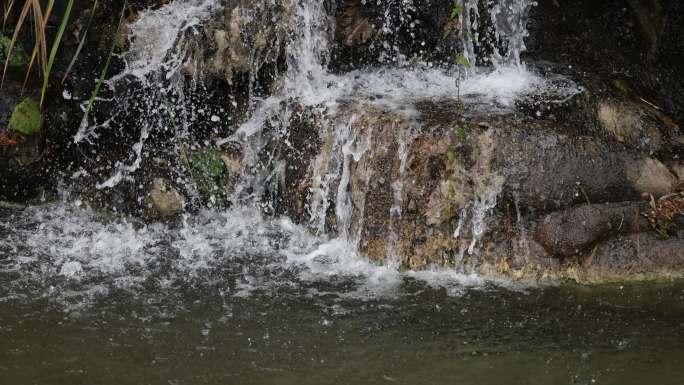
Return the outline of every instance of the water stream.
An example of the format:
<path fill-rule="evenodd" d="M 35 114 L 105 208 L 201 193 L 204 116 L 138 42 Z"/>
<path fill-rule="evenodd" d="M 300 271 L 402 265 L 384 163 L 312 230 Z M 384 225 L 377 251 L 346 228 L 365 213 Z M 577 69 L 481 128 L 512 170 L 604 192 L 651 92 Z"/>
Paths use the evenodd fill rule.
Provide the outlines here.
<path fill-rule="evenodd" d="M 608 286 L 591 291 L 576 286 L 544 287 L 488 279 L 454 268 L 403 269 L 395 256 L 399 242 L 404 203 L 407 148 L 412 128 L 419 124 L 418 102 L 456 100 L 456 80 L 453 69 L 408 61 L 393 41 L 386 41 L 392 64 L 338 74 L 327 70 L 335 21 L 322 0 L 292 1 L 292 35 L 286 49 L 287 69 L 272 96 L 251 100 L 251 115 L 217 145 L 236 144 L 244 151 L 245 172 L 231 196 L 234 203 L 229 209 L 206 208 L 172 223 L 152 223 L 91 208 L 65 187 L 59 200 L 39 207 L 0 207 L 0 383 L 15 384 L 401 384 L 679 384 L 684 372 L 684 288 L 680 282 L 649 286 Z M 142 14 L 129 28 L 130 50 L 122 55 L 125 70 L 107 81 L 112 91 L 131 82 L 146 96 L 137 144 L 97 184 L 104 190 L 135 181 L 134 176 L 151 144 L 146 141 L 152 131 L 169 129 L 164 94 L 183 99 L 186 77 L 181 73 L 188 45 L 202 25 L 223 11 L 219 0 L 177 0 Z M 580 91 L 573 84 L 537 74 L 521 61 L 531 0 L 495 1 L 488 15 L 481 14 L 476 1 L 466 1 L 462 22 L 472 30 L 464 44 L 466 58 L 477 64 L 478 22 L 490 17 L 496 41 L 488 67 L 473 67 L 460 82 L 460 98 L 472 113 L 500 114 L 512 111 L 519 96 L 543 94 L 560 100 Z M 375 155 L 374 126 L 356 124 L 364 117 L 347 107 L 351 101 L 364 108 L 390 111 L 407 123 L 397 132 L 398 176 L 391 182 L 392 202 L 386 264 L 371 263 L 358 250 L 361 208 L 352 197 L 351 183 L 370 185 L 380 175 L 352 173 L 352 165 Z M 264 192 L 278 178 L 278 158 L 264 163 L 262 155 L 268 141 L 286 139 L 295 104 L 319 113 L 322 148 L 310 164 L 311 191 L 306 200 L 308 223 L 296 223 L 292 218 L 266 215 Z M 480 239 L 487 230 L 487 215 L 496 205 L 503 177 L 488 172 L 485 158 L 474 187 L 475 195 L 463 208 L 454 238 L 470 233 L 469 243 L 462 243 L 459 258 L 477 254 Z M 73 142 L 97 142 L 99 131 L 109 129 L 109 121 L 85 120 Z M 413 1 L 385 2 L 402 10 L 382 27 L 390 30 L 410 21 Z M 185 139 L 198 113 L 189 110 L 176 116 L 181 136 Z M 335 220 L 334 232 L 325 224 L 331 214 Z M 114 95 L 125 106 L 131 95 Z"/>

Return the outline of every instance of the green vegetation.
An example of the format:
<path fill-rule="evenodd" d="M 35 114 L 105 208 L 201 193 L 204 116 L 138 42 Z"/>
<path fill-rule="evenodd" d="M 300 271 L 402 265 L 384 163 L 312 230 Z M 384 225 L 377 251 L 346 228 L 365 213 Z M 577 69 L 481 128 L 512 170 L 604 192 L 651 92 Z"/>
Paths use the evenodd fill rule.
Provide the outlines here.
<path fill-rule="evenodd" d="M 8 37 L 4 35 L 0 35 L 0 61 L 4 62 L 7 61 L 10 67 L 23 67 L 27 66 L 29 62 L 29 58 L 24 48 L 20 44 L 16 44 L 13 51 L 11 55 L 9 54 L 11 50 L 12 42 L 11 38 Z"/>
<path fill-rule="evenodd" d="M 44 107 L 44 103 L 50 75 L 62 38 L 70 17 L 74 1 L 72 0 L 68 0 L 67 7 L 54 40 L 51 48 L 46 70 L 45 70 L 43 78 L 43 85 L 41 91 L 41 98 L 40 103 L 41 111 Z M 54 0 L 50 0 L 50 8 Z"/>
<path fill-rule="evenodd" d="M 125 11 L 128 5 L 125 0 L 120 14 L 117 29 L 114 35 L 112 44 L 104 67 L 97 81 L 96 86 L 91 95 L 88 102 L 88 105 L 82 119 L 82 124 L 87 123 L 89 115 L 96 99 L 101 89 L 101 87 L 109 70 L 114 53 L 117 46 L 117 42 L 121 33 L 125 19 Z M 80 46 L 84 43 L 81 42 L 77 51 L 80 50 Z M 93 6 L 97 6 L 97 0 Z M 72 63 L 68 66 L 71 67 Z"/>
<path fill-rule="evenodd" d="M 41 131 L 43 126 L 43 116 L 37 103 L 29 98 L 26 98 L 16 106 L 9 121 L 9 129 L 26 137 L 29 137 Z"/>
<path fill-rule="evenodd" d="M 459 18 L 462 12 L 463 8 L 461 4 L 456 3 L 453 7 L 451 13 L 451 19 L 455 19 Z"/>
<path fill-rule="evenodd" d="M 216 147 L 209 147 L 190 154 L 189 159 L 190 167 L 199 193 L 202 199 L 208 201 L 213 201 L 218 204 L 225 199 L 225 187 L 228 174 L 226 166 L 222 158 L 222 152 Z"/>
<path fill-rule="evenodd" d="M 44 9 L 40 2 L 35 0 L 25 0 L 18 17 L 9 46 L 5 53 L 5 60 L 2 78 L 3 83 L 9 64 L 9 59 L 13 56 L 13 52 L 18 43 L 19 35 L 30 13 L 30 19 L 33 23 L 34 39 L 34 46 L 32 54 L 28 63 L 27 78 L 34 64 L 37 60 L 43 76 L 47 76 L 47 51 L 46 36 L 47 22 L 51 14 L 54 3 L 54 0 L 50 0 Z M 3 31 L 13 7 L 13 6 L 18 3 L 13 0 L 3 5 Z"/>
<path fill-rule="evenodd" d="M 455 133 L 457 138 L 462 142 L 465 142 L 468 138 L 468 134 L 464 128 L 458 125 L 457 125 L 453 127 L 454 133 Z"/>
<path fill-rule="evenodd" d="M 43 111 L 50 78 L 60 46 L 70 21 L 75 0 L 68 0 L 54 37 L 52 45 L 48 48 L 47 39 L 48 22 L 54 8 L 55 0 L 40 1 L 36 0 L 24 0 L 20 6 L 21 0 L 10 0 L 3 3 L 3 18 L 2 31 L 4 32 L 13 9 L 17 6 L 19 10 L 11 38 L 0 34 L 0 61 L 4 63 L 2 82 L 4 82 L 8 67 L 27 67 L 25 82 L 26 83 L 34 65 L 37 63 L 42 81 L 40 101 L 40 109 Z M 19 43 L 19 36 L 28 19 L 31 21 L 34 40 L 34 46 L 30 57 Z M 68 66 L 62 81 L 64 81 L 73 67 L 84 45 L 88 29 L 92 23 L 94 12 L 98 4 L 98 0 L 94 0 L 91 9 L 91 16 L 77 49 Z M 128 4 L 124 1 L 124 8 Z M 100 81 L 97 88 L 99 92 Z"/>
<path fill-rule="evenodd" d="M 68 66 L 62 79 L 62 84 L 66 80 L 77 60 L 84 46 L 90 27 L 92 24 L 98 4 L 98 0 L 94 0 L 93 6 L 90 11 L 90 16 L 87 24 L 85 29 L 82 34 L 82 36 L 76 51 L 71 61 Z M 118 35 L 118 29 L 117 32 Z"/>
<path fill-rule="evenodd" d="M 468 59 L 462 53 L 457 56 L 456 63 L 459 67 L 465 68 L 469 68 L 472 66 L 471 65 Z"/>
<path fill-rule="evenodd" d="M 450 15 L 451 20 L 448 25 L 450 29 L 454 29 L 459 30 L 463 40 L 473 40 L 474 36 L 462 18 L 464 7 L 462 0 L 455 0 Z M 455 60 L 458 72 L 458 75 L 456 81 L 458 99 L 460 100 L 460 82 L 463 69 L 471 68 L 471 64 L 464 52 L 459 52 Z"/>

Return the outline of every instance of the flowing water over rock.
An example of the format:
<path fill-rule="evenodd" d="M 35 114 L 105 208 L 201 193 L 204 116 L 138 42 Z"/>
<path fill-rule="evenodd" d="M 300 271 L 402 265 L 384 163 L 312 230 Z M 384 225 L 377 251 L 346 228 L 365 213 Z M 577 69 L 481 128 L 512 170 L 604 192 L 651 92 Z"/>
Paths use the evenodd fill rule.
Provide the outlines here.
<path fill-rule="evenodd" d="M 516 103 L 523 98 L 543 98 L 546 103 L 562 102 L 580 93 L 582 88 L 559 75 L 537 73 L 521 61 L 530 1 L 503 1 L 490 4 L 486 16 L 476 2 L 466 2 L 462 17 L 465 54 L 473 63 L 490 62 L 492 67 L 472 67 L 461 75 L 451 69 L 405 58 L 378 66 L 339 73 L 329 70 L 336 3 L 313 1 L 288 1 L 247 6 L 209 0 L 175 1 L 144 13 L 128 27 L 129 49 L 123 55 L 123 70 L 107 82 L 118 105 L 128 106 L 102 124 L 85 117 L 73 142 L 97 142 L 99 131 L 115 128 L 112 122 L 134 116 L 139 126 L 138 137 L 122 158 L 94 170 L 82 169 L 71 178 L 95 177 L 97 191 L 132 190 L 138 204 L 146 205 L 144 180 L 137 180 L 143 160 L 172 155 L 168 179 L 189 197 L 189 202 L 169 202 L 166 206 L 179 209 L 205 197 L 209 208 L 194 214 L 189 210 L 177 224 L 145 224 L 127 216 L 119 218 L 97 214 L 77 197 L 78 204 L 59 203 L 12 212 L 3 225 L 7 236 L 2 245 L 15 255 L 5 260 L 5 270 L 21 276 L 11 287 L 34 287 L 38 296 L 73 296 L 76 304 L 117 288 L 135 291 L 151 280 L 173 285 L 189 284 L 197 274 L 215 274 L 227 265 L 226 254 L 247 270 L 260 258 L 258 271 L 283 270 L 300 277 L 360 276 L 360 288 L 377 286 L 390 291 L 408 276 L 432 278 L 449 288 L 481 284 L 486 281 L 471 274 L 509 263 L 481 254 L 481 243 L 493 221 L 502 219 L 492 216 L 506 183 L 516 180 L 526 189 L 524 167 L 496 166 L 521 154 L 506 126 L 494 127 L 490 117 L 502 116 L 504 125 L 512 124 Z M 198 47 L 205 35 L 231 42 L 242 29 L 256 28 L 257 40 L 284 38 L 282 48 L 286 66 L 268 97 L 255 94 L 257 78 L 250 74 L 245 116 L 241 121 L 224 120 L 214 106 L 197 101 L 203 90 L 196 85 L 217 59 L 199 60 L 209 54 Z M 197 176 L 196 159 L 211 162 L 211 140 L 192 144 L 192 133 L 199 121 L 224 126 L 212 135 L 216 146 L 233 150 L 215 158 L 228 169 L 228 189 L 204 186 Z M 416 6 L 411 2 L 384 4 L 384 30 L 413 24 Z M 530 243 L 518 200 L 534 205 L 538 194 L 522 192 L 515 195 L 519 232 L 513 252 L 530 253 Z M 241 65 L 254 74 L 269 61 L 264 42 L 243 41 L 250 62 Z M 213 53 L 231 56 L 222 63 L 240 71 L 234 56 L 240 45 L 221 47 Z M 489 16 L 494 44 L 478 36 L 478 25 Z M 212 19 L 228 18 L 228 30 L 201 31 Z M 149 136 L 167 132 L 168 148 L 146 143 Z M 565 152 L 561 139 L 541 137 L 538 142 Z M 277 29 L 264 28 L 259 15 L 279 21 Z M 388 41 L 395 56 L 402 56 L 401 47 Z M 155 184 L 163 191 L 168 183 L 157 177 Z M 238 268 L 244 282 L 257 282 Z M 75 193 L 64 193 L 63 202 L 73 198 Z M 116 92 L 129 83 L 132 91 Z M 413 271 L 431 266 L 432 272 Z M 15 296 L 30 296 L 18 289 Z M 173 189 L 169 200 L 180 195 Z"/>
<path fill-rule="evenodd" d="M 537 279 L 611 277 L 614 260 L 634 244 L 637 251 L 630 272 L 667 274 L 680 259 L 677 240 L 642 234 L 639 210 L 657 213 L 684 202 L 671 192 L 678 180 L 661 161 L 631 150 L 564 134 L 549 117 L 581 102 L 584 89 L 549 63 L 524 63 L 529 12 L 535 3 L 527 0 L 465 1 L 441 39 L 455 41 L 468 65 L 445 64 L 423 57 L 423 1 L 217 0 L 176 0 L 142 13 L 128 27 L 128 48 L 121 56 L 121 71 L 105 82 L 110 95 L 99 100 L 105 113 L 86 115 L 72 142 L 88 161 L 64 180 L 59 199 L 39 206 L 0 206 L 0 338 L 7 348 L 0 352 L 0 383 L 89 383 L 211 384 L 220 383 L 473 383 L 594 384 L 675 384 L 682 374 L 684 291 L 680 282 L 647 287 L 616 285 L 589 290 L 572 286 L 538 288 Z M 341 64 L 337 53 L 362 40 L 377 57 L 370 65 Z M 149 214 L 158 203 L 147 196 L 151 181 L 169 209 L 167 215 Z M 590 234 L 567 230 L 589 214 L 596 216 Z M 635 203 L 644 194 L 670 197 L 650 207 Z M 615 193 L 629 202 L 613 203 Z"/>

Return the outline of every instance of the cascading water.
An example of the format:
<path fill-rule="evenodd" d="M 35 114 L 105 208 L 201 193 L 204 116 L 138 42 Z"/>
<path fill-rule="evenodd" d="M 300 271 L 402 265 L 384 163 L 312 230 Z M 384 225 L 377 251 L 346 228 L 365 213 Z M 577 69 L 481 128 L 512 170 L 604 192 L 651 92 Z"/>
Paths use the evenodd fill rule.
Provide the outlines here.
<path fill-rule="evenodd" d="M 464 54 L 473 65 L 456 90 L 455 61 L 461 37 L 454 33 L 436 42 L 455 21 L 448 15 L 455 0 L 129 0 L 130 5 L 157 3 L 157 8 L 141 12 L 129 28 L 129 50 L 121 55 L 122 72 L 107 81 L 105 90 L 74 140 L 77 173 L 62 181 L 59 199 L 22 206 L 0 202 L 0 383 L 14 384 L 414 384 L 678 384 L 684 376 L 684 284 L 669 281 L 680 275 L 682 237 L 670 234 L 669 222 L 657 218 L 658 231 L 631 232 L 677 204 L 676 193 L 654 202 L 625 202 L 605 204 L 593 197 L 597 186 L 578 181 L 606 175 L 605 192 L 616 198 L 612 174 L 635 173 L 648 186 L 670 178 L 671 163 L 642 167 L 634 152 L 598 138 L 561 133 L 563 120 L 536 116 L 528 101 L 570 95 L 577 89 L 555 89 L 552 81 L 521 61 L 529 0 L 466 0 L 461 16 L 470 31 Z M 574 247 L 561 259 L 545 251 L 539 228 L 555 240 L 583 239 L 591 228 L 598 239 L 588 239 L 586 260 Z M 628 263 L 628 274 L 649 278 L 656 267 L 655 284 L 545 284 L 546 279 L 622 279 L 620 263 Z M 159 196 L 189 199 L 163 221 L 153 213 L 152 199 Z M 352 39 L 334 33 L 341 14 L 361 18 L 350 23 L 363 34 Z M 223 207 L 201 197 L 203 188 L 222 200 Z M 339 47 L 339 43 L 367 39 L 368 45 Z M 444 65 L 443 47 L 455 50 Z M 212 187 L 202 186 L 204 174 L 211 175 Z M 591 163 L 592 173 L 572 172 Z M 548 113 L 576 107 L 572 102 Z"/>
<path fill-rule="evenodd" d="M 480 10 L 482 5 L 480 0 L 464 0 L 462 7 L 463 11 L 460 13 L 464 54 L 469 63 L 473 64 L 481 62 L 491 62 L 495 68 L 516 67 L 524 66 L 520 56 L 526 49 L 525 40 L 528 36 L 527 26 L 530 9 L 535 6 L 537 2 L 529 0 L 500 0 L 486 3 L 485 5 L 488 9 L 494 41 L 488 41 L 486 37 L 481 35 L 482 17 Z M 478 57 L 476 50 L 484 53 L 491 52 L 487 57 Z M 491 32 L 485 31 L 485 35 Z"/>
<path fill-rule="evenodd" d="M 281 91 L 261 103 L 253 117 L 243 125 L 234 136 L 221 142 L 242 141 L 250 154 L 251 168 L 263 167 L 268 171 L 260 179 L 248 178 L 249 189 L 243 187 L 240 191 L 262 191 L 256 186 L 263 186 L 266 180 L 274 180 L 272 165 L 260 163 L 256 155 L 263 147 L 263 131 L 266 126 L 275 126 L 281 142 L 289 129 L 289 118 L 293 111 L 285 105 L 297 103 L 317 109 L 324 115 L 321 134 L 333 136 L 331 146 L 324 147 L 312 172 L 311 183 L 314 187 L 307 202 L 311 225 L 316 233 L 324 234 L 327 213 L 331 202 L 335 203 L 337 231 L 341 238 L 357 245 L 360 235 L 349 233 L 352 227 L 359 232 L 362 224 L 352 222 L 354 216 L 358 222 L 363 215 L 351 213 L 363 207 L 353 207 L 350 195 L 350 162 L 358 163 L 367 151 L 368 158 L 373 156 L 371 132 L 360 133 L 355 125 L 356 115 L 348 116 L 339 112 L 345 100 L 356 100 L 371 106 L 390 109 L 410 120 L 418 114 L 412 106 L 423 100 L 455 98 L 453 79 L 443 71 L 428 66 L 405 68 L 405 60 L 383 60 L 395 65 L 377 70 L 359 71 L 339 75 L 328 72 L 327 68 L 329 39 L 332 34 L 332 21 L 321 1 L 301 1 L 297 7 L 294 38 L 287 47 L 288 69 Z M 490 111 L 493 105 L 512 106 L 517 96 L 535 89 L 544 87 L 544 80 L 527 71 L 520 60 L 520 53 L 524 51 L 527 14 L 533 2 L 504 0 L 493 4 L 491 16 L 497 42 L 490 61 L 494 63 L 494 69 L 478 69 L 462 83 L 462 93 L 473 103 L 484 103 Z M 471 254 L 476 252 L 477 243 L 485 231 L 486 214 L 495 206 L 502 183 L 493 183 L 491 186 L 480 186 L 468 212 L 463 213 L 472 226 L 473 239 L 466 251 Z M 462 35 L 470 37 L 464 40 L 465 55 L 475 64 L 475 46 L 479 44 L 477 32 L 480 16 L 477 1 L 465 1 L 462 24 L 470 28 Z M 416 9 L 411 1 L 381 3 L 385 8 L 385 23 L 382 28 L 386 35 L 398 32 L 399 24 L 412 23 L 409 16 Z M 391 208 L 389 256 L 396 252 L 400 230 L 399 225 L 402 209 L 402 180 L 392 180 L 395 205 Z M 406 167 L 406 142 L 410 140 L 410 133 L 398 133 L 402 168 Z M 403 57 L 394 41 L 390 37 L 385 51 Z M 375 176 L 366 175 L 363 179 L 367 182 Z M 396 18 L 388 17 L 393 9 Z M 366 144 L 360 145 L 361 138 L 365 138 Z"/>
<path fill-rule="evenodd" d="M 184 97 L 182 67 L 187 54 L 188 33 L 205 21 L 220 8 L 217 0 L 189 0 L 187 1 L 175 1 L 165 7 L 147 12 L 143 16 L 128 26 L 129 31 L 128 40 L 130 44 L 129 50 L 121 56 L 125 67 L 122 72 L 106 81 L 106 85 L 115 93 L 114 101 L 119 111 L 115 111 L 115 115 L 101 123 L 93 122 L 89 115 L 84 116 L 79 129 L 74 138 L 75 144 L 94 141 L 98 136 L 97 130 L 111 129 L 111 121 L 118 119 L 127 119 L 127 114 L 133 110 L 139 124 L 139 138 L 132 148 L 132 153 L 129 161 L 117 162 L 112 175 L 104 181 L 98 184 L 98 188 L 112 188 L 127 178 L 141 166 L 145 144 L 152 131 L 166 129 L 167 104 L 172 96 L 177 98 L 178 105 L 182 105 Z M 127 88 L 142 90 L 143 96 L 117 95 L 117 90 Z M 190 116 L 185 116 L 177 120 L 181 125 L 180 129 L 186 133 Z M 190 111 L 184 111 L 184 115 L 191 115 Z"/>
<path fill-rule="evenodd" d="M 17 247 L 49 256 L 49 268 L 41 268 L 42 261 L 35 256 L 2 261 L 1 271 L 22 271 L 22 277 L 12 288 L 30 284 L 43 296 L 59 290 L 65 303 L 89 301 L 103 294 L 119 290 L 134 292 L 147 285 L 163 288 L 202 285 L 203 278 L 222 274 L 231 278 L 217 285 L 223 293 L 240 296 L 252 291 L 297 281 L 307 290 L 307 284 L 332 277 L 352 277 L 357 293 L 392 293 L 405 277 L 440 282 L 451 289 L 484 283 L 480 278 L 453 270 L 400 272 L 398 266 L 410 180 L 411 144 L 421 127 L 419 105 L 426 100 L 445 103 L 457 97 L 451 72 L 426 64 L 397 60 L 395 65 L 336 74 L 327 70 L 334 24 L 326 2 L 316 0 L 284 1 L 284 6 L 294 12 L 280 20 L 292 29 L 285 53 L 287 69 L 271 97 L 249 101 L 255 105 L 250 117 L 216 145 L 235 145 L 241 148 L 243 169 L 231 197 L 233 207 L 224 211 L 210 210 L 185 216 L 179 227 L 162 224 L 145 225 L 124 219 L 113 220 L 101 217 L 81 204 L 26 210 L 11 223 L 0 224 L 9 236 L 0 242 L 0 248 Z M 203 119 L 219 122 L 199 104 L 183 111 L 184 76 L 181 72 L 188 58 L 188 47 L 203 22 L 222 12 L 220 2 L 213 0 L 176 1 L 144 13 L 130 27 L 130 50 L 122 56 L 126 69 L 106 83 L 113 89 L 132 81 L 143 97 L 136 107 L 141 116 L 139 137 L 128 162 L 120 161 L 98 185 L 100 189 L 116 188 L 120 183 L 134 183 L 134 174 L 147 150 L 146 138 L 156 130 L 169 130 L 167 97 L 173 97 L 178 134 L 185 141 L 194 124 Z M 545 87 L 544 80 L 521 68 L 525 15 L 531 2 L 503 0 L 493 13 L 499 40 L 507 39 L 507 50 L 495 57 L 496 71 L 481 70 L 461 82 L 462 103 L 494 113 L 511 109 L 517 96 Z M 264 193 L 276 189 L 287 167 L 268 143 L 288 146 L 291 118 L 307 108 L 318 116 L 317 133 L 322 144 L 308 166 L 308 192 L 304 204 L 308 220 L 304 225 L 263 216 L 264 208 L 274 207 Z M 486 215 L 496 204 L 502 178 L 489 174 L 483 165 L 480 183 L 461 214 L 456 239 L 469 232 L 470 242 L 462 252 L 476 253 L 477 245 L 486 230 Z M 381 249 L 388 257 L 382 267 L 370 262 L 359 251 L 366 227 L 364 221 L 371 209 L 362 195 L 376 190 L 380 184 L 389 186 L 388 241 Z M 86 120 L 74 139 L 75 143 L 96 142 L 99 132 L 108 128 L 109 121 L 97 124 Z M 386 175 L 373 171 L 370 166 L 383 150 L 386 155 L 396 151 L 396 168 Z M 406 11 L 396 22 L 413 23 L 407 16 L 414 8 L 412 1 L 386 3 Z M 465 22 L 475 29 L 480 17 L 470 0 Z M 393 117 L 389 125 L 367 115 L 368 110 Z M 41 218 L 41 228 L 34 233 L 29 226 L 33 217 Z M 474 49 L 466 44 L 466 55 L 473 55 Z M 395 43 L 389 52 L 401 55 Z M 125 97 L 114 100 L 126 105 Z"/>
<path fill-rule="evenodd" d="M 521 54 L 526 50 L 525 41 L 529 34 L 527 28 L 529 13 L 530 9 L 537 4 L 535 1 L 525 0 L 502 0 L 495 3 L 491 13 L 492 22 L 495 27 L 495 32 L 496 44 L 504 47 L 503 52 L 499 49 L 494 49 L 493 62 L 496 66 L 509 65 L 520 66 L 523 64 L 521 60 Z"/>

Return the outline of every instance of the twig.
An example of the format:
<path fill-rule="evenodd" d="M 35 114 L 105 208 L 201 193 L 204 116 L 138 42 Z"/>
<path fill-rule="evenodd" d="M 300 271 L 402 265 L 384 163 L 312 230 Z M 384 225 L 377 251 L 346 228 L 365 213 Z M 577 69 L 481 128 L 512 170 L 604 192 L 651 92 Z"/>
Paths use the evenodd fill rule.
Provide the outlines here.
<path fill-rule="evenodd" d="M 640 97 L 640 100 L 645 103 L 654 108 L 657 110 L 661 110 L 663 109 L 659 107 L 643 98 L 644 97 Z"/>
<path fill-rule="evenodd" d="M 592 205 L 586 192 L 584 188 L 580 185 L 579 187 L 588 205 L 591 207 Z"/>

